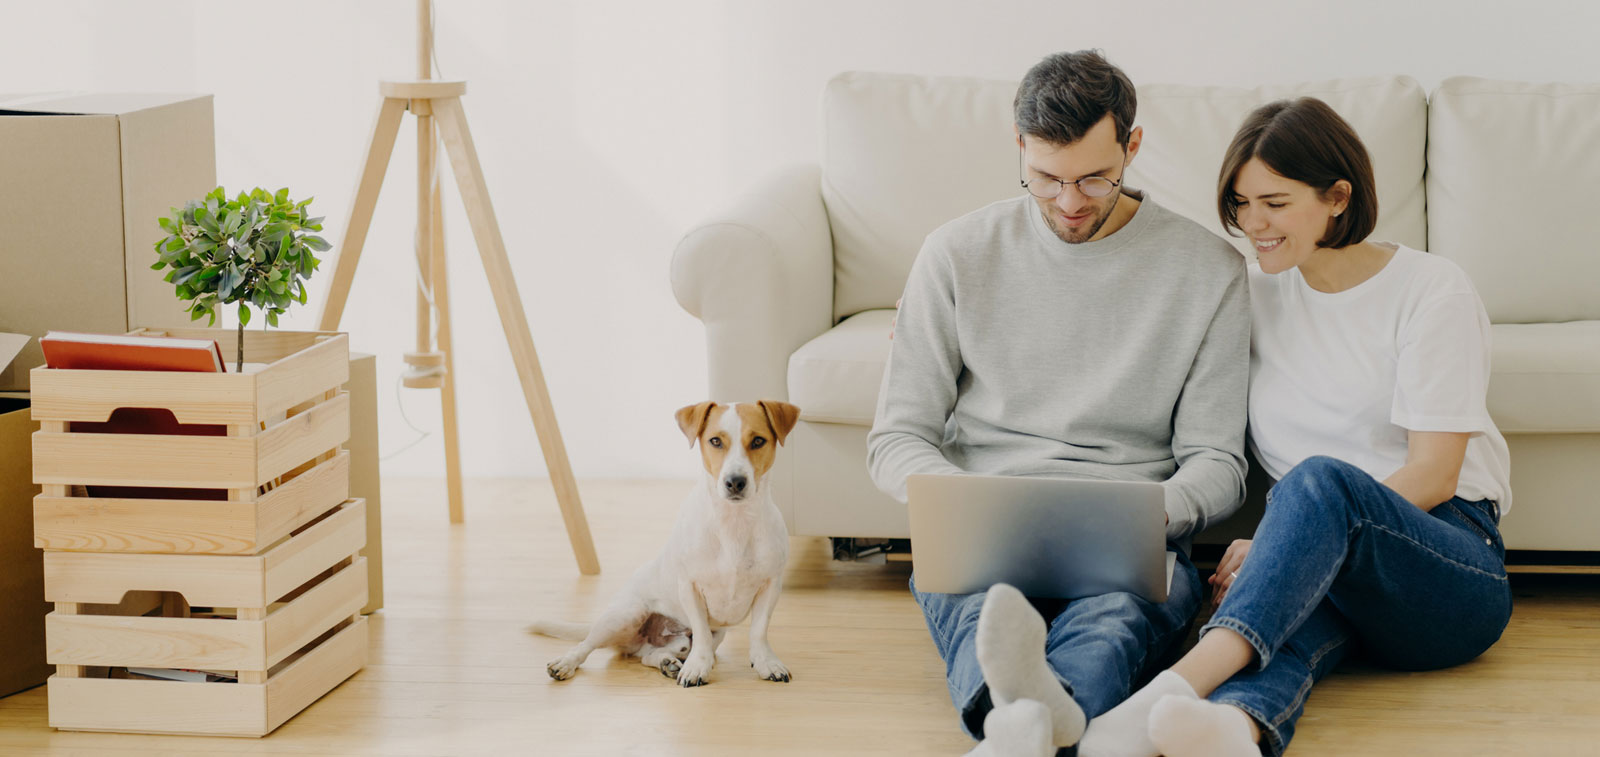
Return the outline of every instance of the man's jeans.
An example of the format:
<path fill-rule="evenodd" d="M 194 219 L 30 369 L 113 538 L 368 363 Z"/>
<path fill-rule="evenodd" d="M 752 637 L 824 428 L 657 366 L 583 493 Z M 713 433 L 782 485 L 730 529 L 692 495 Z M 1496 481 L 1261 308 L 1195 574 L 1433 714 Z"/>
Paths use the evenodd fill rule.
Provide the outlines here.
<path fill-rule="evenodd" d="M 1169 545 L 1178 554 L 1167 602 L 1155 604 L 1128 593 L 1115 593 L 1074 600 L 1032 600 L 1048 623 L 1045 656 L 1063 686 L 1090 718 L 1097 716 L 1124 700 L 1138 684 L 1169 662 L 1170 654 L 1187 634 L 1199 605 L 1201 594 L 1197 571 L 1184 553 Z M 983 720 L 993 706 L 975 654 L 977 621 L 986 594 L 939 594 L 918 592 L 913 575 L 910 587 L 923 612 L 935 645 L 946 664 L 948 689 L 968 735 L 981 739 Z"/>
<path fill-rule="evenodd" d="M 1294 468 L 1269 492 L 1267 506 L 1248 555 L 1226 597 L 1201 634 L 1219 627 L 1236 631 L 1257 650 L 1257 665 L 1232 677 L 1208 697 L 1212 701 L 1232 705 L 1251 715 L 1262 727 L 1262 751 L 1278 756 L 1288 744 L 1312 685 L 1337 665 L 1351 644 L 1356 643 L 1377 662 L 1403 670 L 1426 670 L 1452 666 L 1474 659 L 1498 640 L 1509 620 L 1512 602 L 1504 565 L 1504 547 L 1497 529 L 1498 513 L 1495 503 L 1454 498 L 1425 512 L 1352 465 L 1327 457 L 1312 457 Z"/>

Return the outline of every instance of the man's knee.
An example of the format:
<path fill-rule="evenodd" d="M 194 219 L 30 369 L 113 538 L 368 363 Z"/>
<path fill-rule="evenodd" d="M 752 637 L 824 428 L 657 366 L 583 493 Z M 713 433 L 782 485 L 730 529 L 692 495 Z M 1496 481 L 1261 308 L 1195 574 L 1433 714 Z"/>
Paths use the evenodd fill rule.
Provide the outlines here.
<path fill-rule="evenodd" d="M 1136 595 L 1128 592 L 1112 592 L 1104 594 L 1072 600 L 1072 617 L 1074 622 L 1097 623 L 1115 623 L 1130 627 L 1145 620 L 1149 603 Z"/>

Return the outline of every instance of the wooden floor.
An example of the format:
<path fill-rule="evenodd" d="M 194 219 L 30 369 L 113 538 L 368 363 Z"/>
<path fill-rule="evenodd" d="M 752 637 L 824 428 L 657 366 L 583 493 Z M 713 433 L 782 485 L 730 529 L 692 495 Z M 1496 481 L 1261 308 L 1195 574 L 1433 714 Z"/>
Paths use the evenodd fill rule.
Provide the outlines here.
<path fill-rule="evenodd" d="M 636 566 L 650 557 L 673 522 L 686 482 L 582 482 L 581 487 L 605 573 L 592 579 L 578 576 L 547 481 L 469 481 L 466 525 L 451 527 L 446 522 L 442 480 L 384 480 L 387 609 L 372 616 L 372 657 L 368 667 L 266 739 L 246 740 L 56 732 L 48 728 L 44 687 L 0 700 L 0 755 L 64 754 L 273 753 L 308 755 L 715 755 L 798 754 L 960 755 L 970 747 L 946 694 L 942 667 L 906 587 L 907 565 L 833 563 L 823 539 L 794 539 L 787 585 L 770 632 L 774 647 L 796 676 L 788 685 L 758 680 L 748 666 L 746 630 L 739 629 L 723 644 L 711 686 L 686 690 L 636 662 L 598 651 L 570 682 L 554 683 L 543 670 L 568 644 L 523 633 L 532 618 L 591 619 Z M 1406 675 L 1359 667 L 1339 672 L 1314 691 L 1290 755 L 1600 755 L 1600 577 L 1516 577 L 1517 612 L 1503 641 L 1485 657 L 1455 670 Z"/>

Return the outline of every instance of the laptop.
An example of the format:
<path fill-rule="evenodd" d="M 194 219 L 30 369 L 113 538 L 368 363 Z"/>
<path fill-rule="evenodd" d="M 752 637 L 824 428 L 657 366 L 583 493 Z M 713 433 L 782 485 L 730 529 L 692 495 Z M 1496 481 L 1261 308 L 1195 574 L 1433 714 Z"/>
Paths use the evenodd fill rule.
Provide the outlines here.
<path fill-rule="evenodd" d="M 983 592 L 996 583 L 1013 584 L 1027 597 L 1071 599 L 1121 591 L 1131 592 L 1152 602 L 1165 602 L 1176 555 L 1166 551 L 1163 485 L 1157 483 L 1056 478 L 968 475 L 915 474 L 908 477 L 908 504 L 915 581 L 918 591 L 962 594 Z"/>

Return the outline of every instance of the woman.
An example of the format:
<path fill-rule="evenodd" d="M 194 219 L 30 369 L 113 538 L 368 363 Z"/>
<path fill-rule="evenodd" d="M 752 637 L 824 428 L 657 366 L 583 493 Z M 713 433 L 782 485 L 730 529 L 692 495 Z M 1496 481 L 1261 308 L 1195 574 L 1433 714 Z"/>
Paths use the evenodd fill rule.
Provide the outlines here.
<path fill-rule="evenodd" d="M 1320 99 L 1268 103 L 1249 116 L 1228 148 L 1219 180 L 1218 209 L 1226 229 L 1243 231 L 1259 254 L 1250 274 L 1253 320 L 1249 422 L 1253 452 L 1275 484 L 1254 539 L 1233 542 L 1212 579 L 1219 607 L 1190 652 L 1124 703 L 1091 722 L 1079 751 L 1086 757 L 1165 754 L 1171 757 L 1278 754 L 1285 750 L 1312 684 L 1330 671 L 1356 642 L 1378 663 L 1409 670 L 1437 669 L 1468 662 L 1496 643 L 1509 619 L 1512 605 L 1497 522 L 1510 502 L 1508 447 L 1486 412 L 1490 331 L 1485 311 L 1465 272 L 1448 260 L 1398 245 L 1366 240 L 1378 215 L 1369 155 L 1350 126 Z"/>

